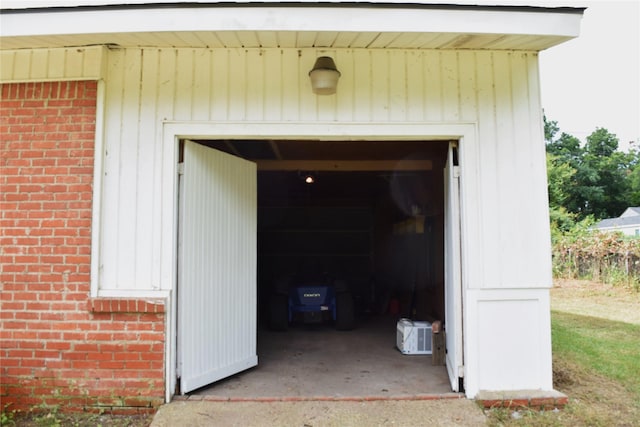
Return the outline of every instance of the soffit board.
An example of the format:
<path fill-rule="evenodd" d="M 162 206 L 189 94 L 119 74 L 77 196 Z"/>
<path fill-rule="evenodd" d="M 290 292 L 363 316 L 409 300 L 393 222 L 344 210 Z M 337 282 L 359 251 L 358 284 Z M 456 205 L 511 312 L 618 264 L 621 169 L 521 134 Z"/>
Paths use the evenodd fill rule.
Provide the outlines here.
<path fill-rule="evenodd" d="M 381 49 L 471 49 L 540 51 L 578 36 L 583 8 L 485 7 L 404 4 L 400 7 L 388 4 L 384 7 L 353 3 L 291 4 L 275 6 L 267 2 L 259 5 L 218 3 L 214 5 L 196 3 L 182 4 L 126 5 L 103 7 L 93 6 L 11 9 L 5 3 L 0 18 L 0 45 L 3 50 L 16 49 L 103 45 L 127 47 L 228 48 L 289 48 L 352 49 L 356 48 Z"/>

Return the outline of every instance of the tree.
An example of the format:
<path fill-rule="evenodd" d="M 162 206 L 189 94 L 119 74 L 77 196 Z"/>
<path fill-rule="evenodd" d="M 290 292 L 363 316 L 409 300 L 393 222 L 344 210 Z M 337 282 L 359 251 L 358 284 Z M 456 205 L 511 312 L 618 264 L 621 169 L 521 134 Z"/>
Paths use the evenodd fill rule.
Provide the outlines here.
<path fill-rule="evenodd" d="M 588 138 L 584 146 L 576 137 L 563 132 L 557 137 L 560 129 L 556 121 L 548 121 L 544 116 L 544 125 L 546 148 L 548 154 L 547 163 L 549 187 L 549 200 L 551 209 L 562 209 L 567 213 L 575 216 L 576 220 L 581 220 L 591 215 L 598 219 L 617 216 L 628 206 L 640 204 L 640 171 L 638 151 L 632 149 L 630 153 L 626 154 L 618 150 L 618 137 L 603 128 L 597 128 Z"/>
<path fill-rule="evenodd" d="M 618 216 L 629 206 L 629 184 L 627 180 L 629 161 L 629 156 L 618 150 L 618 137 L 603 128 L 597 128 L 592 134 L 587 137 L 583 159 L 583 164 L 586 170 L 590 171 L 591 175 L 588 182 L 590 189 L 589 193 L 585 195 L 585 206 L 584 213 L 593 215 L 597 218 L 602 218 Z"/>
<path fill-rule="evenodd" d="M 580 140 L 573 136 L 563 132 L 558 139 L 547 143 L 547 152 L 559 157 L 561 161 L 571 164 L 572 167 L 576 168 L 581 161 L 585 151 L 581 145 Z"/>
<path fill-rule="evenodd" d="M 604 157 L 612 155 L 618 151 L 619 141 L 615 134 L 611 134 L 605 128 L 597 128 L 594 132 L 587 137 L 586 147 L 586 152 L 592 155 Z"/>
<path fill-rule="evenodd" d="M 550 207 L 555 208 L 565 207 L 571 199 L 572 195 L 571 191 L 572 185 L 576 171 L 570 164 L 564 161 L 558 156 L 548 153 L 546 161 L 547 165 L 549 203 Z"/>
<path fill-rule="evenodd" d="M 548 143 L 552 142 L 555 136 L 559 130 L 558 122 L 556 121 L 548 121 L 546 115 L 543 114 L 544 131 L 545 137 L 545 141 Z"/>
<path fill-rule="evenodd" d="M 629 152 L 629 165 L 627 179 L 629 186 L 628 192 L 629 190 L 628 198 L 630 206 L 640 206 L 640 148 L 636 148 L 632 142 Z"/>
<path fill-rule="evenodd" d="M 560 137 L 547 143 L 547 153 L 552 156 L 552 163 L 555 168 L 550 170 L 555 175 L 549 178 L 551 184 L 551 179 L 563 179 L 557 183 L 553 183 L 557 187 L 562 187 L 562 198 L 553 200 L 559 205 L 563 207 L 569 212 L 577 215 L 581 219 L 592 213 L 589 208 L 589 200 L 601 198 L 601 190 L 597 188 L 596 183 L 599 178 L 597 172 L 588 164 L 584 164 L 585 151 L 580 142 L 576 137 L 563 132 Z M 559 166 L 565 164 L 565 168 L 572 171 L 569 176 L 566 171 L 558 171 Z M 552 194 L 552 187 L 549 192 Z"/>
<path fill-rule="evenodd" d="M 576 170 L 572 168 L 569 164 L 561 160 L 560 157 L 547 153 L 547 164 L 548 186 L 550 217 L 552 234 L 552 238 L 555 242 L 557 236 L 567 232 L 572 229 L 575 224 L 576 215 L 568 212 L 565 206 L 570 199 L 572 194 L 571 192 L 572 184 Z"/>

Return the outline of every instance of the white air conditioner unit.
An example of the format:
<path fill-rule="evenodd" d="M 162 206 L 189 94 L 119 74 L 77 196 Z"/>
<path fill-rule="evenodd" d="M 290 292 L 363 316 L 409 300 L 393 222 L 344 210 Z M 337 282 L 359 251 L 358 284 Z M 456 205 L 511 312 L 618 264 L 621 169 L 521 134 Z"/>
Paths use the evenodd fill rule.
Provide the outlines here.
<path fill-rule="evenodd" d="M 421 355 L 432 354 L 432 327 L 430 322 L 422 321 L 414 321 L 403 318 L 398 321 L 397 326 L 397 347 L 403 354 L 414 355 Z"/>

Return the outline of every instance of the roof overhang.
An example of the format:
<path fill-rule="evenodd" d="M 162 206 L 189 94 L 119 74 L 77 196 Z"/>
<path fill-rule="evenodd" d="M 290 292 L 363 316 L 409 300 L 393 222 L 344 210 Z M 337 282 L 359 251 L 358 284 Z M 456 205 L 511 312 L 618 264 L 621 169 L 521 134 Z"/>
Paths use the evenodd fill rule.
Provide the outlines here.
<path fill-rule="evenodd" d="M 115 45 L 123 47 L 143 47 L 320 48 L 476 49 L 540 51 L 578 36 L 584 8 L 456 5 L 414 3 L 340 2 L 166 2 L 75 0 L 46 1 L 42 0 L 4 0 L 0 17 L 1 50 L 99 45 Z"/>

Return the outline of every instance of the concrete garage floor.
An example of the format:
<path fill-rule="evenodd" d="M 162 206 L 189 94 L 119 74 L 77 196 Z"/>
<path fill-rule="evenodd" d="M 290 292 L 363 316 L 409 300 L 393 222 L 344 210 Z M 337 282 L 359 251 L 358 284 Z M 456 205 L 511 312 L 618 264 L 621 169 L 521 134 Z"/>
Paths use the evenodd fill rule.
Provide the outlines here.
<path fill-rule="evenodd" d="M 252 369 L 191 393 L 193 397 L 217 400 L 274 399 L 299 398 L 303 400 L 326 399 L 398 399 L 439 395 L 452 397 L 445 366 L 431 366 L 431 355 L 402 355 L 395 346 L 397 318 L 380 317 L 361 322 L 354 331 L 337 331 L 330 325 L 295 325 L 286 332 L 259 330 L 258 343 L 258 366 Z"/>

